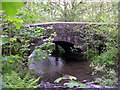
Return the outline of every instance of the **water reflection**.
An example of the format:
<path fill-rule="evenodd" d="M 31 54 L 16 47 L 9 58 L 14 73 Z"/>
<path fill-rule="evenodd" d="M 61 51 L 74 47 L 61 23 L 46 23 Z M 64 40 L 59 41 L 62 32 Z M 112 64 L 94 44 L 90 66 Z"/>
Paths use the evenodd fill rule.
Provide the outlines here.
<path fill-rule="evenodd" d="M 92 70 L 91 69 L 89 66 L 90 64 L 90 62 L 82 60 L 83 61 L 79 61 L 71 58 L 66 58 L 56 57 L 50 56 L 48 57 L 47 58 L 47 59 L 39 61 L 38 60 L 34 61 L 31 57 L 31 61 L 29 58 L 30 61 L 34 62 L 34 64 L 30 64 L 29 67 L 29 69 L 33 69 L 38 72 L 40 76 L 44 76 L 42 78 L 42 80 L 50 82 L 52 82 L 56 79 L 66 74 L 69 75 L 71 75 L 77 77 L 77 80 L 81 81 L 83 80 L 92 81 L 93 79 L 91 75 Z M 73 56 L 71 55 L 70 55 L 71 57 Z M 75 57 L 74 55 L 73 57 Z"/>
<path fill-rule="evenodd" d="M 60 71 L 62 69 L 63 65 L 63 60 L 59 57 L 54 57 L 50 56 L 48 57 L 44 60 L 39 61 L 39 60 L 34 61 L 34 60 L 35 59 L 31 59 L 33 63 L 34 62 L 34 64 L 30 64 L 29 67 L 29 69 L 33 69 L 41 74 L 49 73 L 53 73 L 57 71 Z"/>

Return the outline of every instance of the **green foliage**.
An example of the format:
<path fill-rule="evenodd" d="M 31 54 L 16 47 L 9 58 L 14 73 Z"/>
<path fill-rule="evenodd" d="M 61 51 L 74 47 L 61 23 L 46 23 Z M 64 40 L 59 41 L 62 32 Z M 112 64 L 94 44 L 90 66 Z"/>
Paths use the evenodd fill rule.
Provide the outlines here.
<path fill-rule="evenodd" d="M 18 11 L 17 9 L 22 8 L 20 7 L 24 6 L 24 4 L 23 0 L 19 0 L 19 2 L 1 2 L 2 4 L 2 10 L 5 10 L 6 15 L 14 17 L 12 16 L 15 16 Z"/>
<path fill-rule="evenodd" d="M 71 0 L 70 1 L 66 1 L 54 2 L 50 1 L 46 2 L 38 2 L 30 3 L 32 2 L 27 3 L 25 7 L 20 11 L 20 14 L 22 18 L 25 22 L 26 23 L 31 23 L 48 22 L 62 21 L 69 22 L 94 22 L 111 23 L 117 23 L 117 18 L 118 12 L 117 7 L 118 9 L 118 2 L 85 2 L 74 0 L 75 1 Z M 25 19 L 28 18 L 28 20 Z M 39 20 L 38 18 L 39 16 Z"/>
<path fill-rule="evenodd" d="M 106 66 L 104 63 L 102 66 L 100 62 L 99 64 L 99 62 L 95 64 L 92 62 L 91 65 L 90 65 L 93 70 L 92 75 L 94 75 L 98 73 L 99 75 L 100 73 L 100 77 L 97 77 L 94 82 L 95 82 L 103 86 L 108 86 L 115 87 L 116 84 L 118 80 L 118 76 L 117 78 L 115 70 L 107 67 Z"/>
<path fill-rule="evenodd" d="M 44 52 L 41 52 L 43 48 L 46 47 L 48 50 L 48 53 L 50 53 L 51 50 L 48 49 L 50 45 L 54 43 L 50 43 L 52 42 L 50 41 L 54 39 L 51 37 L 55 36 L 55 33 L 47 36 L 46 33 L 46 29 L 39 27 L 29 27 L 19 28 L 24 25 L 21 23 L 24 23 L 22 19 L 16 15 L 16 12 L 18 15 L 19 13 L 18 11 L 18 14 L 16 8 L 17 9 L 21 7 L 22 7 L 23 2 L 17 3 L 11 2 L 9 3 L 5 2 L 3 8 L 6 11 L 4 12 L 8 15 L 3 14 L 2 17 L 2 18 L 4 22 L 3 24 L 2 22 L 2 26 L 7 27 L 7 29 L 3 31 L 3 35 L 1 36 L 0 40 L 2 40 L 2 43 L 0 43 L 2 46 L 2 63 L 5 63 L 3 64 L 2 65 L 2 69 L 4 74 L 3 76 L 4 82 L 8 84 L 9 88 L 36 88 L 41 85 L 38 85 L 36 84 L 39 79 L 30 78 L 30 77 L 27 73 L 26 75 L 27 69 L 26 65 L 28 64 L 27 59 L 28 61 L 28 53 L 25 51 L 29 51 L 30 46 L 34 46 L 35 45 L 34 41 L 35 37 L 37 39 L 41 39 L 45 38 L 44 41 L 45 43 L 42 45 L 36 47 L 35 50 L 36 52 L 40 52 L 42 54 L 44 54 Z M 49 54 L 46 54 L 43 57 L 41 54 L 41 59 L 39 60 L 45 59 L 43 58 Z M 10 7 L 10 11 L 8 11 L 8 4 L 13 6 Z M 25 76 L 22 80 L 21 76 L 22 76 L 25 75 Z M 13 12 L 13 8 L 15 9 L 14 14 Z M 20 72 L 19 74 L 15 72 Z M 18 4 L 20 5 L 17 5 Z M 17 16 L 14 16 L 15 15 Z"/>
<path fill-rule="evenodd" d="M 39 61 L 42 60 L 46 59 L 48 55 L 48 53 L 44 51 L 43 50 L 38 48 L 37 50 L 36 47 L 32 54 L 35 55 L 28 58 L 31 60 L 33 57 L 34 61 L 39 60 Z"/>
<path fill-rule="evenodd" d="M 65 79 L 76 80 L 77 78 L 73 76 L 68 75 L 67 77 L 64 76 L 59 78 L 54 81 L 54 82 L 58 83 L 62 80 Z"/>
<path fill-rule="evenodd" d="M 118 51 L 117 48 L 113 48 L 103 53 L 98 56 L 96 56 L 92 58 L 92 62 L 95 64 L 99 63 L 100 64 L 105 64 L 106 66 L 110 66 L 115 65 L 115 61 L 117 60 Z"/>
<path fill-rule="evenodd" d="M 0 82 L 1 80 L 0 85 L 0 89 L 2 89 L 2 87 L 8 87 L 8 85 L 4 82 L 2 78 L 0 76 Z"/>
<path fill-rule="evenodd" d="M 87 88 L 87 86 L 86 85 L 81 83 L 78 81 L 79 82 L 73 80 L 77 80 L 77 78 L 73 76 L 67 75 L 68 76 L 64 76 L 59 78 L 54 81 L 56 83 L 58 83 L 62 80 L 69 80 L 69 82 L 68 83 L 64 83 L 64 85 L 66 85 L 70 88 L 72 88 L 76 86 L 77 88 L 79 86 L 83 88 Z"/>
<path fill-rule="evenodd" d="M 102 78 L 98 78 L 94 81 L 96 82 L 103 86 L 111 86 L 115 85 L 118 80 L 117 76 L 116 78 L 116 73 L 113 69 L 107 70 L 109 69 L 105 69 L 104 72 L 106 72 L 106 74 L 102 76 L 100 77 Z"/>
<path fill-rule="evenodd" d="M 40 83 L 38 86 L 37 83 L 39 81 L 40 77 L 38 79 L 30 78 L 29 73 L 27 73 L 23 79 L 19 76 L 19 74 L 13 71 L 12 70 L 11 74 L 8 74 L 4 75 L 4 80 L 8 86 L 8 88 L 36 88 L 40 86 Z"/>
<path fill-rule="evenodd" d="M 18 12 L 19 14 L 18 9 L 24 6 L 24 4 L 23 0 L 18 1 L 20 2 L 6 2 L 8 1 L 4 2 L 6 1 L 2 2 L 4 1 L 1 2 L 2 8 L 2 9 L 5 13 L 7 16 L 6 17 L 2 16 L 3 19 L 4 17 L 3 21 L 8 21 L 13 22 L 13 23 L 16 27 L 16 29 L 19 29 L 21 25 L 18 23 L 23 23 L 23 20 L 22 20 L 16 16 L 15 16 Z"/>
<path fill-rule="evenodd" d="M 65 86 L 66 84 L 69 88 L 78 87 L 79 86 L 83 88 L 87 88 L 87 86 L 86 85 L 79 82 L 80 81 L 77 82 L 72 80 L 68 83 L 64 83 Z"/>
<path fill-rule="evenodd" d="M 2 39 L 1 37 L 2 41 L 2 43 L 0 43 L 0 45 L 2 45 L 8 43 L 8 39 L 6 38 Z"/>
<path fill-rule="evenodd" d="M 24 7 L 20 9 L 20 13 L 17 15 L 21 17 L 25 24 L 30 24 L 34 23 L 47 22 L 54 21 L 50 14 L 50 3 L 49 2 L 45 2 L 41 1 L 43 2 L 27 2 L 25 6 Z"/>

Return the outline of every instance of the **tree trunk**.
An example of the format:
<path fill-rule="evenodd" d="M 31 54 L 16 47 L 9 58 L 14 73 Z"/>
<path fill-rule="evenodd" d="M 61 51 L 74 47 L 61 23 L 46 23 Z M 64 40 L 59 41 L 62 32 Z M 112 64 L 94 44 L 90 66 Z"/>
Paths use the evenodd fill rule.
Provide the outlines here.
<path fill-rule="evenodd" d="M 52 8 L 53 7 L 52 4 L 51 0 L 49 0 L 50 6 L 50 14 L 52 19 L 53 12 L 51 11 L 53 11 Z"/>
<path fill-rule="evenodd" d="M 67 22 L 67 15 L 66 10 L 67 6 L 66 2 L 67 4 L 66 0 L 64 0 L 64 21 Z"/>

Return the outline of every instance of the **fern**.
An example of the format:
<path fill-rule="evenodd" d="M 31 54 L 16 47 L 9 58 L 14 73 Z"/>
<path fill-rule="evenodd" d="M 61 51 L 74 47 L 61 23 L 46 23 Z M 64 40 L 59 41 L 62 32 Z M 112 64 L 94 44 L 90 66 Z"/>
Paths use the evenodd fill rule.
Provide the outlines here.
<path fill-rule="evenodd" d="M 38 80 L 39 82 L 40 77 L 36 79 L 34 78 L 31 79 L 29 75 L 29 73 L 27 73 L 23 79 L 19 76 L 19 74 L 13 71 L 12 72 L 11 74 L 6 74 L 4 77 L 6 83 L 9 87 L 10 88 L 36 88 L 40 86 L 42 84 L 37 85 Z"/>

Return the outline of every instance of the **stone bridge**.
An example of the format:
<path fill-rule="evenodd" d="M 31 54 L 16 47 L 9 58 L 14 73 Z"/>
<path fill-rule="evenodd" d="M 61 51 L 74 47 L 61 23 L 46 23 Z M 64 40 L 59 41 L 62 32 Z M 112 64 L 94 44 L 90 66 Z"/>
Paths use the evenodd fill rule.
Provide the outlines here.
<path fill-rule="evenodd" d="M 49 35 L 49 33 L 50 29 L 47 29 L 47 27 L 51 27 L 52 25 L 52 30 L 50 31 L 55 32 L 56 32 L 57 36 L 55 37 L 53 42 L 57 45 L 59 45 L 66 51 L 70 51 L 71 47 L 73 48 L 74 45 L 80 46 L 82 47 L 78 50 L 83 51 L 85 50 L 84 44 L 85 42 L 86 41 L 82 39 L 85 38 L 87 36 L 89 36 L 89 35 L 88 31 L 92 31 L 93 28 L 97 28 L 102 25 L 99 23 L 93 23 L 77 22 L 49 22 L 47 23 L 37 23 L 30 25 L 32 24 L 28 24 L 28 26 L 33 27 L 35 26 L 36 28 L 36 26 L 45 28 L 47 31 Z M 96 40 L 103 40 L 103 36 L 94 34 L 93 37 Z M 36 45 L 40 45 L 42 43 L 40 42 L 36 42 Z M 106 25 L 105 23 L 104 25 Z M 95 33 L 94 31 L 93 33 Z M 92 37 L 88 37 L 90 38 Z"/>

